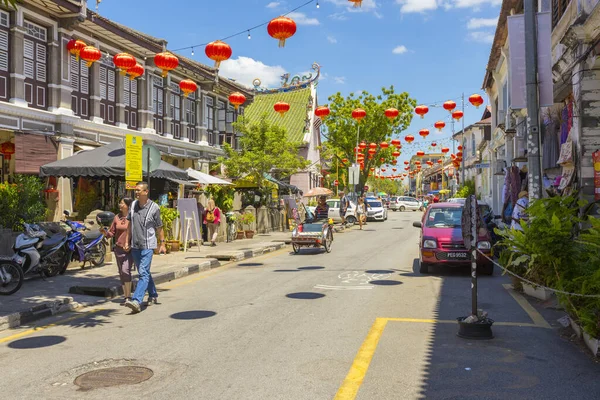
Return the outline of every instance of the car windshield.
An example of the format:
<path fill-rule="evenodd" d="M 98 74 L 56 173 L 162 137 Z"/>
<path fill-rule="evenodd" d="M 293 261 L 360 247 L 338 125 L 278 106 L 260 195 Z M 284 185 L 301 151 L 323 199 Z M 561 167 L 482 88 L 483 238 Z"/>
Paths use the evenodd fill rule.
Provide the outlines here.
<path fill-rule="evenodd" d="M 431 208 L 427 214 L 426 223 L 426 227 L 434 228 L 438 228 L 461 227 L 462 208 L 452 207 L 442 207 L 438 208 Z"/>
<path fill-rule="evenodd" d="M 367 201 L 368 205 L 373 208 L 380 208 L 382 207 L 382 203 L 379 201 Z"/>

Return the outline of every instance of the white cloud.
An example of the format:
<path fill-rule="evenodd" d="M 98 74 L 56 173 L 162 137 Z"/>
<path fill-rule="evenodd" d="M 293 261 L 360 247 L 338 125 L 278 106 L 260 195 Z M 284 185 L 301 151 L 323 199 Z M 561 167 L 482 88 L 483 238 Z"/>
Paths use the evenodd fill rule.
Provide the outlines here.
<path fill-rule="evenodd" d="M 396 0 L 396 3 L 400 5 L 401 9 L 400 8 L 401 13 L 422 13 L 433 10 L 437 9 L 438 5 L 438 0 Z"/>
<path fill-rule="evenodd" d="M 334 13 L 329 15 L 329 19 L 330 18 L 334 20 L 343 21 L 348 19 L 345 12 L 337 12 L 339 13 Z"/>
<path fill-rule="evenodd" d="M 448 10 L 455 8 L 469 8 L 475 11 L 479 10 L 483 6 L 487 5 L 492 6 L 498 6 L 502 4 L 502 0 L 395 0 L 396 4 L 401 5 L 400 9 L 401 13 L 423 13 L 441 8 Z"/>
<path fill-rule="evenodd" d="M 266 87 L 273 87 L 278 86 L 281 82 L 281 76 L 287 71 L 281 66 L 269 66 L 260 61 L 247 57 L 240 56 L 236 59 L 230 59 L 221 63 L 219 74 L 225 77 L 235 79 L 236 82 L 251 87 L 253 80 L 257 78 L 261 80 L 261 86 Z"/>
<path fill-rule="evenodd" d="M 320 25 L 319 19 L 315 18 L 309 18 L 306 14 L 299 12 L 294 12 L 287 14 L 287 16 L 292 19 L 299 25 Z"/>
<path fill-rule="evenodd" d="M 407 52 L 408 50 L 405 45 L 400 45 L 396 47 L 392 50 L 393 55 L 394 54 L 403 54 Z"/>
<path fill-rule="evenodd" d="M 336 38 L 332 36 L 328 36 L 327 39 L 331 44 L 336 44 L 338 42 Z"/>
<path fill-rule="evenodd" d="M 345 84 L 346 82 L 346 78 L 344 77 L 336 76 L 333 78 L 335 83 L 340 84 Z"/>
<path fill-rule="evenodd" d="M 493 43 L 495 34 L 494 32 L 478 31 L 474 31 L 470 32 L 468 37 L 472 40 L 477 42 L 486 43 Z"/>
<path fill-rule="evenodd" d="M 266 7 L 269 8 L 274 9 L 272 8 L 277 8 L 280 4 L 280 2 L 273 1 L 273 2 L 268 3 Z"/>
<path fill-rule="evenodd" d="M 494 28 L 497 26 L 498 18 L 488 18 L 490 19 L 482 18 L 472 18 L 468 21 L 467 28 L 470 29 L 490 28 Z"/>

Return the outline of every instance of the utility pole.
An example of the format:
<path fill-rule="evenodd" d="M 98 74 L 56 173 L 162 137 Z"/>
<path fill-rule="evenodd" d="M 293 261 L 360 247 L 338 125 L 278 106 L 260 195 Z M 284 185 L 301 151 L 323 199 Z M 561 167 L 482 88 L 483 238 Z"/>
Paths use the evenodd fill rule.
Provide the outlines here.
<path fill-rule="evenodd" d="M 527 138 L 527 145 L 529 196 L 530 200 L 542 198 L 542 184 L 540 132 L 539 111 L 537 69 L 537 23 L 536 19 L 537 1 L 529 0 L 524 0 L 524 7 L 525 54 L 526 81 L 527 124 L 528 133 Z"/>
<path fill-rule="evenodd" d="M 462 107 L 463 117 L 461 118 L 462 122 L 462 132 L 461 136 L 462 148 L 463 155 L 461 164 L 462 164 L 461 168 L 462 172 L 462 182 L 461 182 L 464 186 L 465 182 L 465 148 L 466 150 L 465 143 L 465 106 L 464 91 L 462 94 Z M 528 1 L 532 1 L 534 0 L 530 0 Z"/>

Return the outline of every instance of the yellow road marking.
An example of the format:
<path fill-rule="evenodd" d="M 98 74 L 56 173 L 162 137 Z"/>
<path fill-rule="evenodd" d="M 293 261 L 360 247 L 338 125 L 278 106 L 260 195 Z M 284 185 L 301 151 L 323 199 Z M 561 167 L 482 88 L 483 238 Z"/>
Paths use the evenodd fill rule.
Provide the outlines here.
<path fill-rule="evenodd" d="M 517 292 L 513 290 L 511 284 L 503 284 L 503 287 L 508 290 L 508 292 L 530 317 L 536 326 L 550 329 L 551 327 L 548 323 L 543 317 L 528 301 L 524 296 Z"/>
<path fill-rule="evenodd" d="M 333 400 L 347 400 L 355 398 L 366 374 L 380 338 L 387 323 L 387 319 L 383 318 L 377 318 L 370 330 L 365 340 L 361 346 L 345 379 Z"/>
<path fill-rule="evenodd" d="M 84 317 L 103 310 L 99 309 L 93 309 L 93 310 L 77 315 L 57 321 L 53 323 L 38 327 L 33 328 L 7 337 L 0 338 L 0 343 L 4 343 L 12 341 L 34 333 L 42 331 L 46 329 L 60 325 L 63 323 L 67 322 Z"/>
<path fill-rule="evenodd" d="M 457 320 L 445 320 L 425 319 L 403 318 L 385 318 L 389 321 L 396 322 L 426 323 L 433 324 L 457 324 Z M 537 324 L 528 323 L 512 322 L 494 322 L 494 326 L 510 326 L 531 327 L 546 328 L 550 328 L 550 326 L 544 326 Z"/>

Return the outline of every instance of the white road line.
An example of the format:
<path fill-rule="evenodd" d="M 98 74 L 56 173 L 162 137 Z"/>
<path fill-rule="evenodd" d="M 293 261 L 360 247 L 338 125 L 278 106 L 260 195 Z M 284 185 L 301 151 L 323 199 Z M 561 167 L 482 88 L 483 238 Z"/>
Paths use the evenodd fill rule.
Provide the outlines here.
<path fill-rule="evenodd" d="M 313 287 L 318 289 L 333 290 L 372 290 L 374 286 L 340 286 L 320 285 L 316 285 Z"/>

